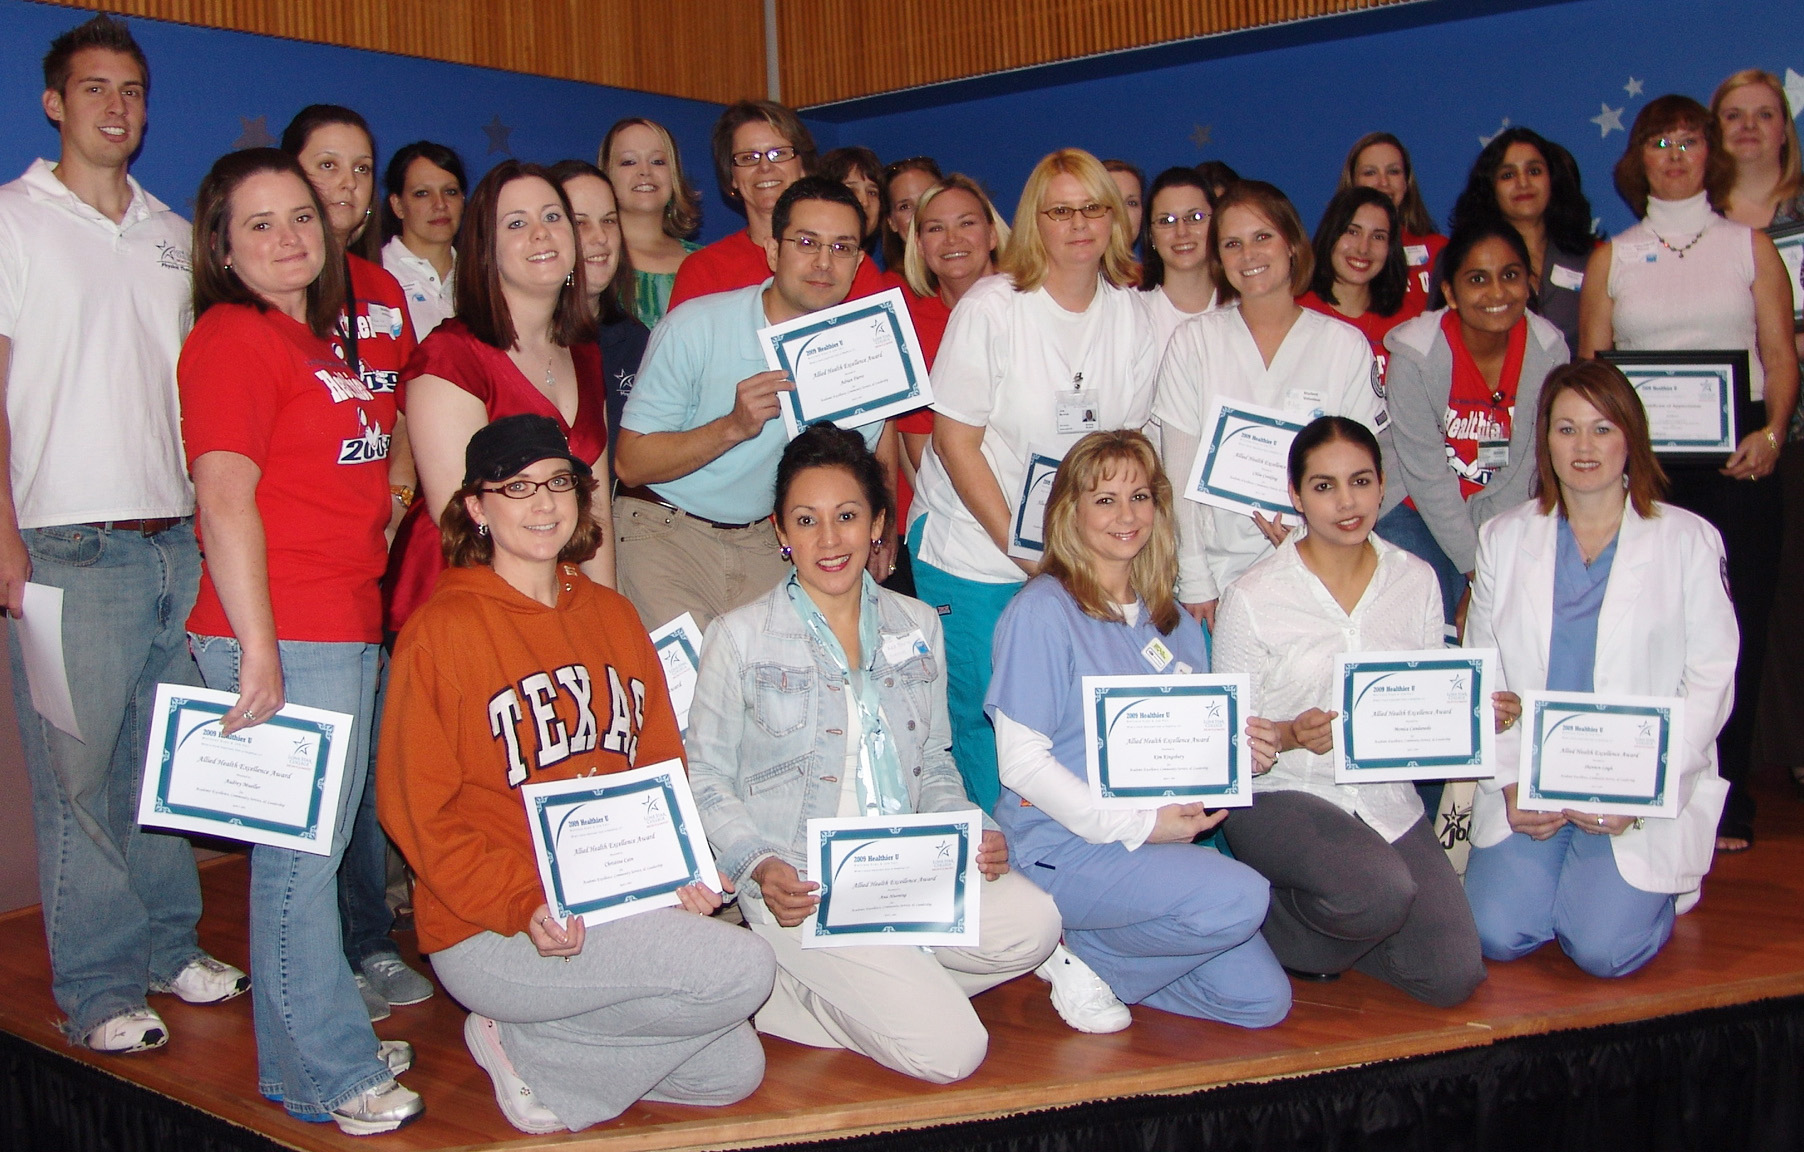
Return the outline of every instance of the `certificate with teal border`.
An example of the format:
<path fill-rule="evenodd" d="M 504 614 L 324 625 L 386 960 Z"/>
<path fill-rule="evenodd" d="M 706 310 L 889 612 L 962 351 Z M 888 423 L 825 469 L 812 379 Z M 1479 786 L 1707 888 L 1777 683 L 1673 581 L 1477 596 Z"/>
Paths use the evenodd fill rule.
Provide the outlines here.
<path fill-rule="evenodd" d="M 1288 494 L 1288 457 L 1291 443 L 1305 425 L 1284 412 L 1235 401 L 1213 401 L 1206 411 L 1198 449 L 1183 494 L 1188 499 L 1231 511 L 1296 516 Z"/>
<path fill-rule="evenodd" d="M 680 759 L 623 772 L 524 785 L 521 789 L 547 906 L 560 921 L 578 915 L 587 924 L 597 924 L 680 903 L 677 889 L 694 883 L 717 889 L 720 882 Z"/>
<path fill-rule="evenodd" d="M 237 704 L 237 694 L 190 686 L 158 684 L 137 815 L 140 824 L 322 855 L 331 855 L 353 717 L 348 714 L 290 704 L 265 721 L 227 735 L 223 731 L 223 718 Z"/>
<path fill-rule="evenodd" d="M 885 945 L 914 946 L 975 946 L 978 942 L 981 891 L 976 856 L 983 829 L 981 813 L 970 811 L 866 817 L 811 818 L 807 823 L 807 878 L 819 884 L 817 909 L 801 925 L 803 948 Z"/>
<path fill-rule="evenodd" d="M 1029 452 L 1021 493 L 1012 518 L 1007 556 L 1036 560 L 1044 555 L 1044 516 L 1048 498 L 1062 458 L 1048 450 L 1034 449 Z"/>
<path fill-rule="evenodd" d="M 1636 391 L 1647 416 L 1649 440 L 1655 453 L 1664 459 L 1719 463 L 1735 451 L 1745 430 L 1751 402 L 1751 360 L 1747 349 L 1631 351 L 1603 350 L 1597 357 L 1618 367 Z"/>
<path fill-rule="evenodd" d="M 1679 758 L 1685 746 L 1683 698 L 1523 691 L 1517 808 L 1535 811 L 1577 810 L 1588 814 L 1651 817 L 1675 817 L 1679 809 Z"/>
<path fill-rule="evenodd" d="M 1244 674 L 1175 674 L 1135 676 L 1084 676 L 1086 770 L 1093 803 L 1104 809 L 1149 809 L 1171 804 L 1202 802 L 1212 808 L 1251 806 L 1252 748 L 1244 732 L 1251 695 L 1250 677 Z"/>
<path fill-rule="evenodd" d="M 932 404 L 932 394 L 926 363 L 901 289 L 893 288 L 758 330 L 758 338 L 769 368 L 788 372 L 794 388 L 780 394 L 780 411 L 791 439 L 809 424 L 827 420 L 843 428 L 856 428 Z"/>
<path fill-rule="evenodd" d="M 1495 718 L 1491 695 L 1496 678 L 1496 650 L 1451 648 L 1405 651 L 1344 653 L 1336 658 L 1334 742 L 1335 782 L 1348 783 L 1487 778 L 1495 775 Z"/>
<path fill-rule="evenodd" d="M 693 701 L 699 666 L 699 650 L 703 636 L 691 613 L 685 612 L 649 634 L 664 671 L 665 686 L 671 701 L 681 735 L 687 738 L 689 726 L 689 712 Z"/>

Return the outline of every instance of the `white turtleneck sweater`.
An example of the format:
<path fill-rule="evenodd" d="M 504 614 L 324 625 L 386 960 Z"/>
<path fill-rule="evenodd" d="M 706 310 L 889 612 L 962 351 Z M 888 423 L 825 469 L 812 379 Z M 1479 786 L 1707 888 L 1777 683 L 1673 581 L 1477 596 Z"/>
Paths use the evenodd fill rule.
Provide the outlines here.
<path fill-rule="evenodd" d="M 1752 229 L 1718 215 L 1709 206 L 1705 192 L 1682 201 L 1667 201 L 1649 197 L 1645 219 L 1613 239 L 1608 291 L 1613 303 L 1614 346 L 1619 350 L 1681 350 L 1745 348 L 1751 350 L 1751 396 L 1757 401 L 1764 399 L 1764 375 L 1758 353 L 1753 286 L 1755 272 Z"/>

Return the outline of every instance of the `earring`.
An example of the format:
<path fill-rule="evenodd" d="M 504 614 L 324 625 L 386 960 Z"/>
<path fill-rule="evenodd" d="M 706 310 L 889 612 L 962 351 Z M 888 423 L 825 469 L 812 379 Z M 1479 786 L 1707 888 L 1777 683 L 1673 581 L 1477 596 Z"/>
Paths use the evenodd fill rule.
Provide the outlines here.
<path fill-rule="evenodd" d="M 884 541 L 882 537 L 876 537 L 871 540 L 871 547 L 874 549 L 882 548 Z"/>
<path fill-rule="evenodd" d="M 574 271 L 566 274 L 565 286 L 573 286 L 574 282 Z"/>
<path fill-rule="evenodd" d="M 779 551 L 783 560 L 788 561 L 792 560 L 792 550 L 790 546 L 785 545 L 780 547 Z"/>
<path fill-rule="evenodd" d="M 481 523 L 476 526 L 476 530 L 479 536 L 485 537 L 489 537 L 489 526 L 485 523 Z"/>

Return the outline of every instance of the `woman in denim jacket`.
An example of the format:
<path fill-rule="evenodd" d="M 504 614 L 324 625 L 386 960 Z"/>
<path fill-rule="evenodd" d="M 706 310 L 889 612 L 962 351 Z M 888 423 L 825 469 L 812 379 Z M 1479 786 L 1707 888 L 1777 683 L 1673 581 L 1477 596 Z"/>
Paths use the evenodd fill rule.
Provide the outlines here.
<path fill-rule="evenodd" d="M 973 810 L 951 755 L 940 625 L 933 609 L 881 588 L 865 574 L 865 563 L 886 526 L 887 498 L 877 463 L 858 435 L 821 423 L 787 446 L 775 480 L 777 533 L 796 572 L 767 595 L 714 621 L 705 635 L 688 739 L 692 785 L 719 866 L 737 884 L 747 922 L 778 954 L 777 988 L 754 1020 L 758 1030 L 810 1046 L 852 1048 L 893 1069 L 932 1082 L 953 1082 L 975 1071 L 987 1051 L 987 1034 L 967 998 L 1039 966 L 1059 937 L 1059 913 L 1042 891 L 1008 870 L 1006 843 L 987 816 L 977 864 L 985 877 L 977 947 L 858 947 L 803 950 L 799 927 L 818 902 L 818 885 L 803 878 L 809 818 Z"/>

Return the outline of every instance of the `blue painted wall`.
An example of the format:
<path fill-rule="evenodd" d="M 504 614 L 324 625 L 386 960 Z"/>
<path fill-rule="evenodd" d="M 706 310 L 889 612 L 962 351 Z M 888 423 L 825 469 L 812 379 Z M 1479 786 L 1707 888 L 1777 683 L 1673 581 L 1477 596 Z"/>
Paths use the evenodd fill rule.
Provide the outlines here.
<path fill-rule="evenodd" d="M 382 164 L 393 149 L 422 137 L 450 145 L 464 158 L 472 181 L 507 155 L 540 163 L 573 157 L 593 161 L 602 135 L 616 119 L 644 115 L 669 127 L 677 139 L 688 173 L 704 193 L 704 238 L 713 239 L 744 226 L 743 220 L 718 199 L 707 151 L 707 135 L 720 110 L 718 105 L 589 84 L 133 18 L 129 23 L 151 64 L 150 128 L 133 173 L 154 193 L 184 214 L 205 170 L 222 153 L 254 143 L 273 143 L 295 111 L 312 102 L 331 102 L 355 108 L 371 122 Z M 40 112 L 42 57 L 52 37 L 88 18 L 86 12 L 16 0 L 0 1 L 0 179 L 11 180 L 37 156 L 55 157 L 58 137 Z"/>
<path fill-rule="evenodd" d="M 983 84 L 947 86 L 940 105 L 859 117 L 857 104 L 822 109 L 814 120 L 824 145 L 864 143 L 886 158 L 928 154 L 983 181 L 1011 217 L 1025 174 L 1041 155 L 1069 144 L 1135 162 L 1151 176 L 1162 167 L 1220 158 L 1245 175 L 1270 180 L 1290 193 L 1311 230 L 1332 191 L 1347 147 L 1368 130 L 1392 130 L 1409 145 L 1430 211 L 1443 221 L 1481 144 L 1507 122 L 1527 125 L 1574 151 L 1588 194 L 1607 231 L 1619 231 L 1633 220 L 1611 186 L 1609 171 L 1623 149 L 1626 129 L 1646 101 L 1669 91 L 1687 92 L 1705 103 L 1721 78 L 1745 66 L 1804 73 L 1804 14 L 1796 0 L 1742 0 L 1730 11 L 1703 0 L 1578 0 L 1129 72 L 1139 60 L 1169 60 L 1170 49 L 1085 62 L 1090 71 L 1116 74 L 961 100 L 963 91 Z M 1355 16 L 1315 21 L 1311 37 L 1370 26 Z M 1416 11 L 1462 11 L 1446 0 L 1429 0 Z M 1793 110 L 1804 104 L 1804 77 L 1794 85 Z"/>

